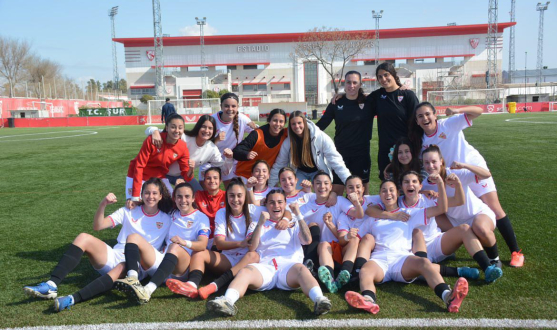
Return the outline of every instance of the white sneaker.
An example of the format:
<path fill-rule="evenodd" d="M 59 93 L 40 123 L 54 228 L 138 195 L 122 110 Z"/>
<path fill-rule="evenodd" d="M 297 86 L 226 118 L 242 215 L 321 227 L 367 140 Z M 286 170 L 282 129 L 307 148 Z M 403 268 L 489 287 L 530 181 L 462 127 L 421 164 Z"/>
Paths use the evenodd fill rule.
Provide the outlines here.
<path fill-rule="evenodd" d="M 331 302 L 330 301 L 327 297 L 323 296 L 318 298 L 314 305 L 314 314 L 318 315 L 322 315 L 327 313 L 331 310 L 332 306 Z"/>
<path fill-rule="evenodd" d="M 207 309 L 210 311 L 226 316 L 233 316 L 237 314 L 237 307 L 233 304 L 224 296 L 219 296 L 221 297 L 218 297 L 213 300 L 207 302 Z"/>

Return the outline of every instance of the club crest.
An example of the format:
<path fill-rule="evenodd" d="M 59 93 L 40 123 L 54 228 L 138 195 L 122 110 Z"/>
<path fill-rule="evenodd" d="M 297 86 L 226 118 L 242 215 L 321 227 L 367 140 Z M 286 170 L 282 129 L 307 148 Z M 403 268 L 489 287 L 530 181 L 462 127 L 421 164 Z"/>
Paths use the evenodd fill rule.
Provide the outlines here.
<path fill-rule="evenodd" d="M 381 99 L 385 99 L 388 97 L 385 95 L 381 95 Z"/>
<path fill-rule="evenodd" d="M 444 139 L 446 139 L 447 138 L 445 133 L 443 131 L 439 136 L 439 138 Z"/>
<path fill-rule="evenodd" d="M 176 159 L 178 155 L 179 154 L 174 153 L 173 156 L 174 159 Z"/>
<path fill-rule="evenodd" d="M 404 97 L 405 96 L 398 96 L 398 101 L 401 102 L 402 102 L 402 101 Z"/>
<path fill-rule="evenodd" d="M 343 105 L 337 105 L 337 109 L 339 110 L 343 110 Z"/>
<path fill-rule="evenodd" d="M 149 61 L 153 61 L 155 57 L 155 53 L 154 50 L 148 50 L 147 52 L 146 50 L 146 55 L 149 60 Z"/>
<path fill-rule="evenodd" d="M 479 38 L 470 38 L 469 41 L 470 44 L 473 49 L 476 49 L 477 45 L 478 47 L 479 42 Z"/>
<path fill-rule="evenodd" d="M 360 109 L 363 109 L 365 104 L 363 103 L 361 104 L 359 104 Z"/>
<path fill-rule="evenodd" d="M 157 229 L 161 229 L 163 226 L 164 225 L 163 222 L 156 222 Z"/>
<path fill-rule="evenodd" d="M 186 224 L 186 228 L 188 229 L 192 228 L 192 227 L 194 223 L 193 221 L 187 221 Z"/>

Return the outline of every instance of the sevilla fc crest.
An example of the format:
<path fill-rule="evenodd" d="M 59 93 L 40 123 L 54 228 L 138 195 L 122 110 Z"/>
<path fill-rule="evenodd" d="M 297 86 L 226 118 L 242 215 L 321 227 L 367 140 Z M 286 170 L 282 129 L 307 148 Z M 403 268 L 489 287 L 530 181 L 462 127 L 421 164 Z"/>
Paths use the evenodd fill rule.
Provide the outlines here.
<path fill-rule="evenodd" d="M 404 97 L 405 96 L 398 96 L 398 101 L 401 102 L 402 102 L 402 101 Z"/>
<path fill-rule="evenodd" d="M 477 45 L 478 47 L 479 42 L 479 38 L 470 38 L 469 41 L 470 44 L 473 49 L 476 49 Z"/>
<path fill-rule="evenodd" d="M 148 50 L 147 52 L 146 50 L 146 55 L 149 60 L 149 61 L 153 61 L 154 57 L 155 59 L 155 54 L 154 50 Z"/>
<path fill-rule="evenodd" d="M 365 104 L 363 103 L 361 104 L 359 104 L 360 109 L 363 109 Z"/>
<path fill-rule="evenodd" d="M 194 223 L 193 221 L 187 221 L 186 224 L 186 228 L 188 229 L 192 228 L 192 227 Z"/>
<path fill-rule="evenodd" d="M 445 133 L 444 132 L 440 134 L 439 137 L 439 138 L 444 139 L 446 139 L 447 138 Z"/>
<path fill-rule="evenodd" d="M 156 222 L 157 229 L 161 229 L 163 226 L 163 222 Z"/>

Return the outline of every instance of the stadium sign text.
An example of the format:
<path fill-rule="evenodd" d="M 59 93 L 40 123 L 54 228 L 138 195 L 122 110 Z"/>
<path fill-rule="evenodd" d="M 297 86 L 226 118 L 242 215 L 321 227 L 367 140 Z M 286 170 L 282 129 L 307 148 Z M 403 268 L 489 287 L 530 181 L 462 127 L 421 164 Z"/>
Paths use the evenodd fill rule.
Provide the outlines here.
<path fill-rule="evenodd" d="M 245 46 L 238 46 L 237 48 L 237 52 L 269 52 L 270 48 L 270 46 L 268 45 L 256 45 L 258 46 L 252 45 L 253 46 L 247 45 L 243 45 Z"/>
<path fill-rule="evenodd" d="M 132 108 L 98 108 L 94 109 L 80 109 L 79 112 L 79 116 L 83 117 L 88 116 L 123 116 L 136 115 L 136 111 Z"/>

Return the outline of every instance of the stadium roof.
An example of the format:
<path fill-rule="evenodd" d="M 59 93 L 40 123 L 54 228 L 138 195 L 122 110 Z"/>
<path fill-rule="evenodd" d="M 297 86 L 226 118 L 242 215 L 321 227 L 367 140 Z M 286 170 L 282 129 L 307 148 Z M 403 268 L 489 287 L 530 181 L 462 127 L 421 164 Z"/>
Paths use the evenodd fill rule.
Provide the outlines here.
<path fill-rule="evenodd" d="M 474 25 L 440 26 L 432 27 L 407 28 L 393 29 L 380 29 L 380 39 L 424 37 L 478 34 L 487 34 L 488 24 L 476 24 Z M 205 45 L 250 44 L 257 43 L 282 43 L 297 42 L 304 36 L 306 32 L 300 33 L 257 34 L 237 35 L 221 35 L 205 36 L 204 41 Z M 199 45 L 199 36 L 182 36 L 178 37 L 163 37 L 164 46 L 192 46 Z M 113 40 L 122 44 L 126 47 L 145 47 L 154 46 L 153 36 L 144 38 L 114 38 Z M 345 32 L 356 35 L 362 33 L 368 34 L 369 38 L 373 38 L 375 34 L 375 30 L 357 30 Z M 497 25 L 500 34 L 504 29 L 517 24 L 514 22 L 504 22 Z"/>

